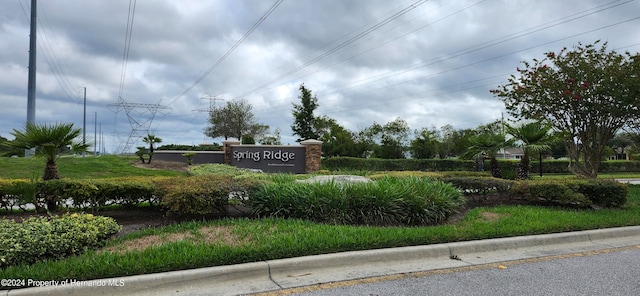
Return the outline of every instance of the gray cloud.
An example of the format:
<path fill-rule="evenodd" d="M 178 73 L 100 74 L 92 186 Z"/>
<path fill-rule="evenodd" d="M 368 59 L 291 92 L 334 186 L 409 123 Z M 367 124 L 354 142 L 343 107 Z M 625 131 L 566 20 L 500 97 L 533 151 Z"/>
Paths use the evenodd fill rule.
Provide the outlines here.
<path fill-rule="evenodd" d="M 127 68 L 121 95 L 128 103 L 167 104 L 172 111 L 157 114 L 150 129 L 166 143 L 195 144 L 214 141 L 201 134 L 207 124 L 206 113 L 197 111 L 210 106 L 205 94 L 211 93 L 226 101 L 242 97 L 250 102 L 259 121 L 281 130 L 284 142 L 295 142 L 290 130 L 292 103 L 297 103 L 298 87 L 302 82 L 317 95 L 320 105 L 317 115 L 327 115 L 351 130 L 360 130 L 375 122 L 385 123 L 399 117 L 407 120 L 412 129 L 450 124 L 455 128 L 468 128 L 500 119 L 504 111 L 502 103 L 487 91 L 506 81 L 521 61 L 542 57 L 544 53 L 600 39 L 609 42 L 609 48 L 640 52 L 640 36 L 636 35 L 640 6 L 637 1 L 512 1 L 429 1 L 384 24 L 380 23 L 417 1 L 330 0 L 326 1 L 286 0 L 230 55 L 197 84 L 193 86 L 276 1 L 137 1 Z M 112 153 L 128 136 L 130 128 L 125 112 L 106 107 L 118 101 L 129 0 L 99 1 L 48 0 L 39 2 L 39 40 L 37 121 L 70 121 L 82 127 L 81 89 L 87 86 L 88 129 L 92 130 L 95 113 L 105 135 L 107 150 Z M 12 129 L 21 127 L 26 119 L 26 99 L 29 25 L 25 13 L 29 0 L 6 2 L 0 13 L 0 92 L 0 135 L 8 138 Z"/>

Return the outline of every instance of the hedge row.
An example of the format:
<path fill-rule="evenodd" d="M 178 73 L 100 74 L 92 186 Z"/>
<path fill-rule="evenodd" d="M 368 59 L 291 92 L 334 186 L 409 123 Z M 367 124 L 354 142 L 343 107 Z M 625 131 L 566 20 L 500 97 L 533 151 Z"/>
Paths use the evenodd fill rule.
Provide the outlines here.
<path fill-rule="evenodd" d="M 470 160 L 448 159 L 386 159 L 342 157 L 332 157 L 323 159 L 322 166 L 326 169 L 334 171 L 402 171 L 476 171 L 476 164 Z M 640 171 L 640 161 L 606 161 L 601 163 L 600 173 L 621 172 L 636 172 Z M 543 160 L 542 165 L 542 174 L 566 174 L 571 172 L 568 169 L 569 162 L 566 160 Z M 502 169 L 504 175 L 515 175 L 519 160 L 498 160 Z M 531 160 L 531 174 L 537 174 L 540 170 L 540 165 L 538 161 Z M 487 159 L 484 166 L 485 170 L 488 170 L 489 164 Z"/>
<path fill-rule="evenodd" d="M 487 200 L 493 198 L 509 199 L 549 205 L 558 205 L 582 208 L 593 207 L 619 207 L 627 203 L 628 185 L 609 179 L 601 179 L 593 180 L 569 178 L 565 179 L 509 180 L 490 177 L 488 172 L 419 172 L 393 171 L 369 176 L 374 180 L 387 176 L 404 177 L 417 176 L 435 179 L 452 184 L 468 197 L 477 197 Z"/>
<path fill-rule="evenodd" d="M 18 209 L 26 210 L 31 207 L 38 209 L 45 209 L 45 197 L 53 198 L 61 205 L 90 210 L 94 212 L 104 205 L 116 205 L 133 206 L 146 202 L 153 206 L 163 206 L 169 214 L 188 215 L 226 214 L 228 202 L 239 204 L 246 200 L 250 191 L 256 188 L 265 181 L 249 178 L 244 175 L 235 176 L 225 175 L 200 175 L 188 177 L 152 177 L 120 178 L 89 180 L 62 179 L 45 181 L 33 180 L 0 179 L 0 208 L 5 210 Z"/>
<path fill-rule="evenodd" d="M 6 210 L 19 208 L 24 210 L 31 206 L 37 209 L 45 208 L 45 199 L 50 198 L 56 200 L 58 204 L 84 209 L 96 210 L 102 206 L 114 204 L 125 205 L 137 205 L 145 201 L 153 205 L 160 205 L 158 184 L 172 177 L 129 177 L 127 178 L 118 178 L 91 180 L 85 180 L 65 179 L 44 181 L 38 180 L 0 179 L 0 208 Z"/>

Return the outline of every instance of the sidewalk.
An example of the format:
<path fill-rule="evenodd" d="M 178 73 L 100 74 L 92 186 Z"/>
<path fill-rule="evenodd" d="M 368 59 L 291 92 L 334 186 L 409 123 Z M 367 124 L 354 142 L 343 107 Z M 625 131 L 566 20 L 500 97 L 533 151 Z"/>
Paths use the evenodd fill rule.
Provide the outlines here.
<path fill-rule="evenodd" d="M 59 283 L 55 286 L 20 289 L 11 291 L 0 291 L 0 296 L 9 295 L 197 295 L 236 295 L 263 292 L 322 283 L 396 274 L 476 265 L 514 260 L 640 245 L 640 226 L 626 227 L 496 239 L 396 248 L 348 252 L 258 262 L 234 265 L 99 280 L 70 283 Z"/>

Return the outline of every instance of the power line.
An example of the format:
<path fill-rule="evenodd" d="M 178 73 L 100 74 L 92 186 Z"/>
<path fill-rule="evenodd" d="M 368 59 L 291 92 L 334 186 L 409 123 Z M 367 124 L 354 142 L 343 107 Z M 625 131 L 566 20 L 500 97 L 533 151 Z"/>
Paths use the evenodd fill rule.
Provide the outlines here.
<path fill-rule="evenodd" d="M 125 41 L 123 53 L 121 74 L 119 91 L 118 96 L 119 100 L 123 99 L 122 98 L 124 86 L 129 55 L 131 43 L 132 33 L 135 14 L 137 0 L 129 0 L 129 6 L 127 24 L 125 35 Z"/>
<path fill-rule="evenodd" d="M 366 81 L 368 82 L 356 84 L 350 83 L 341 87 L 334 88 L 316 91 L 317 94 L 329 90 L 334 90 L 328 93 L 323 93 L 323 95 L 329 95 L 337 93 L 345 89 L 364 85 L 403 74 L 468 54 L 506 42 L 563 24 L 610 9 L 632 2 L 633 0 L 615 4 L 621 0 L 617 0 L 608 3 L 560 18 L 547 23 L 525 29 L 515 33 L 507 35 L 460 50 L 449 55 L 434 58 L 426 62 L 408 69 L 381 74 L 368 78 L 361 79 L 355 82 Z M 520 52 L 527 50 L 532 48 L 529 48 L 512 52 L 471 64 L 422 76 L 409 80 L 393 84 L 391 85 L 397 85 L 407 83 L 419 79 L 457 70 Z M 578 36 L 584 34 L 610 27 L 606 26 L 594 30 L 571 36 L 554 41 L 552 43 Z M 381 90 L 390 86 L 386 86 L 370 90 L 370 92 Z M 534 47 L 533 48 L 549 44 L 545 43 Z M 617 23 L 610 26 L 621 24 Z M 347 59 L 357 56 L 355 55 Z"/>
<path fill-rule="evenodd" d="M 429 0 L 420 0 L 411 4 L 405 8 L 387 18 L 344 42 L 320 55 L 293 69 L 273 79 L 268 82 L 241 95 L 238 97 L 243 97 L 249 94 L 256 92 L 265 88 L 277 81 L 285 77 L 297 72 L 322 59 L 336 52 L 350 44 L 373 32 L 396 19 L 400 17 L 428 1 Z"/>
<path fill-rule="evenodd" d="M 239 40 L 235 42 L 233 46 L 221 57 L 204 73 L 191 85 L 187 88 L 169 103 L 169 105 L 173 104 L 177 100 L 186 94 L 204 79 L 224 61 L 238 46 L 244 42 L 255 29 L 267 19 L 284 0 L 277 0 L 261 18 L 242 36 Z"/>

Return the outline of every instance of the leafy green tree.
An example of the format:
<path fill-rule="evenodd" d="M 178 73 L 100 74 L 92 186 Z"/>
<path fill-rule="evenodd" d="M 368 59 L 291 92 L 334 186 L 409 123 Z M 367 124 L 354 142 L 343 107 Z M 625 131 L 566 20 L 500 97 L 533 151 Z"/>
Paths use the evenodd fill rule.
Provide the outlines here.
<path fill-rule="evenodd" d="M 142 139 L 143 142 L 148 144 L 149 145 L 148 154 L 148 159 L 147 163 L 151 163 L 153 154 L 154 152 L 154 144 L 163 142 L 162 141 L 162 139 L 152 134 L 149 134 Z"/>
<path fill-rule="evenodd" d="M 512 75 L 508 83 L 491 92 L 501 98 L 510 114 L 518 119 L 539 120 L 543 119 L 551 123 L 555 129 L 565 136 L 565 143 L 570 160 L 570 169 L 576 174 L 591 178 L 597 177 L 604 150 L 609 140 L 624 126 L 638 121 L 640 117 L 640 109 L 637 102 L 640 96 L 640 55 L 627 53 L 623 55 L 607 49 L 606 43 L 597 49 L 598 42 L 587 45 L 578 44 L 571 50 L 564 49 L 557 53 L 553 52 L 546 53 L 546 57 L 540 60 L 534 59 L 533 63 L 523 62 L 524 68 L 517 68 L 518 76 Z"/>
<path fill-rule="evenodd" d="M 210 112 L 209 121 L 210 125 L 205 131 L 205 135 L 213 138 L 222 137 L 226 140 L 231 137 L 241 140 L 244 134 L 255 138 L 267 132 L 269 127 L 258 123 L 252 111 L 252 107 L 245 99 L 237 99 L 232 101 L 228 101 L 224 107 L 215 108 Z"/>
<path fill-rule="evenodd" d="M 320 139 L 323 143 L 322 147 L 323 155 L 327 157 L 338 156 L 361 157 L 362 153 L 358 151 L 356 145 L 353 133 L 337 123 L 334 119 L 329 119 L 328 124 L 329 128 L 323 132 Z"/>
<path fill-rule="evenodd" d="M 427 159 L 434 158 L 438 155 L 443 155 L 447 153 L 446 149 L 442 149 L 443 143 L 440 142 L 437 130 L 431 130 L 424 128 L 419 131 L 418 130 L 414 131 L 415 137 L 411 142 L 409 149 L 413 158 L 423 159 Z"/>
<path fill-rule="evenodd" d="M 268 133 L 264 135 L 260 138 L 258 142 L 263 145 L 282 145 L 281 138 L 281 130 L 278 128 L 276 128 L 273 134 Z"/>
<path fill-rule="evenodd" d="M 524 149 L 524 154 L 520 161 L 517 172 L 517 177 L 520 179 L 528 179 L 530 174 L 530 159 L 531 155 L 541 155 L 543 152 L 551 149 L 551 144 L 557 141 L 557 138 L 553 135 L 551 126 L 538 121 L 521 124 L 518 126 L 514 126 L 506 125 L 506 130 L 520 145 Z"/>
<path fill-rule="evenodd" d="M 459 157 L 463 156 L 467 152 L 467 148 L 471 145 L 470 139 L 479 133 L 474 129 L 462 129 L 456 130 L 450 125 L 446 125 L 440 128 L 440 132 L 442 136 L 443 150 L 442 155 L 446 157 L 452 157 L 456 156 Z"/>
<path fill-rule="evenodd" d="M 56 160 L 62 150 L 68 148 L 70 152 L 77 153 L 86 152 L 89 146 L 88 144 L 84 144 L 79 137 L 82 133 L 82 129 L 74 127 L 72 123 L 58 123 L 52 124 L 40 123 L 26 123 L 23 131 L 14 129 L 11 133 L 15 138 L 13 141 L 9 141 L 5 143 L 11 147 L 24 150 L 27 149 L 35 149 L 36 154 L 44 156 L 46 160 L 46 163 L 43 176 L 43 180 L 60 179 Z M 55 211 L 57 207 L 55 198 L 51 197 L 46 197 L 47 207 L 50 211 Z"/>
<path fill-rule="evenodd" d="M 367 128 L 366 132 L 372 138 L 374 143 L 373 148 L 373 156 L 378 158 L 391 159 L 400 159 L 405 158 L 405 152 L 407 149 L 407 145 L 410 129 L 407 123 L 399 117 L 393 121 L 386 123 L 384 126 L 374 122 L 371 127 Z"/>
<path fill-rule="evenodd" d="M 293 125 L 291 127 L 294 135 L 298 135 L 300 137 L 295 141 L 300 142 L 309 139 L 319 139 L 320 135 L 317 130 L 317 118 L 314 114 L 314 111 L 319 107 L 317 98 L 313 96 L 311 91 L 301 84 L 299 88 L 300 92 L 299 98 L 301 102 L 300 105 L 293 104 L 293 115 L 295 120 Z"/>

